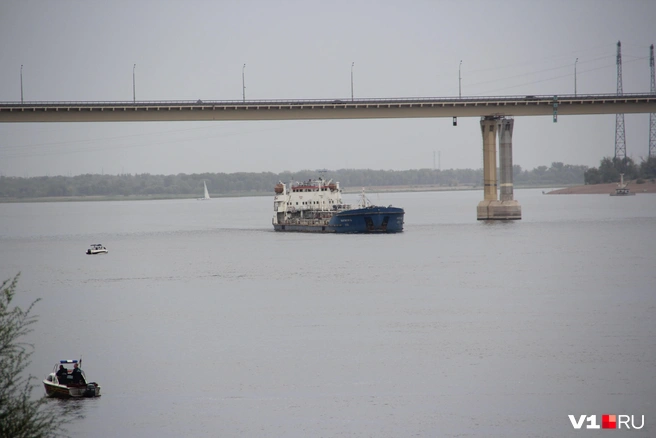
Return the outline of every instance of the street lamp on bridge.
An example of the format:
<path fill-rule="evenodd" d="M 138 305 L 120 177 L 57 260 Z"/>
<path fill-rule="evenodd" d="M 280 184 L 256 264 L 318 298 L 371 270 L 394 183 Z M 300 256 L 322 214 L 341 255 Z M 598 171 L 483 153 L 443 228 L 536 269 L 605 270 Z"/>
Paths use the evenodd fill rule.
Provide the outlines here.
<path fill-rule="evenodd" d="M 574 91 L 575 97 L 577 94 L 577 66 L 578 58 L 576 58 L 574 68 Z"/>
<path fill-rule="evenodd" d="M 459 69 L 459 99 L 461 96 L 461 70 L 462 60 L 460 60 Z"/>
<path fill-rule="evenodd" d="M 243 64 L 242 71 L 242 78 L 243 98 L 243 102 L 245 102 L 245 70 L 246 64 Z"/>
<path fill-rule="evenodd" d="M 351 71 L 351 94 L 352 102 L 354 99 L 353 82 L 353 74 L 354 62 L 352 62 Z"/>
<path fill-rule="evenodd" d="M 136 64 L 134 64 L 133 67 L 133 103 L 136 103 L 136 96 L 135 79 L 135 74 Z"/>
<path fill-rule="evenodd" d="M 21 65 L 20 72 L 20 77 L 21 95 L 21 104 L 22 104 L 24 100 L 23 99 L 23 77 L 22 73 L 23 69 L 23 65 Z"/>

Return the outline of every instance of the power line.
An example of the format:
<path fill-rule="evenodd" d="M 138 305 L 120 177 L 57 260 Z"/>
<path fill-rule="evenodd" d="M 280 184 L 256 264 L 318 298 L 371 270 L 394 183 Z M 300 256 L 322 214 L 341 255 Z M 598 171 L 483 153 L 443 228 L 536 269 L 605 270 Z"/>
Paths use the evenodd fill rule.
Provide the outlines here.
<path fill-rule="evenodd" d="M 564 78 L 571 77 L 571 73 L 566 74 L 553 77 L 535 81 L 523 83 L 501 88 L 490 90 L 483 93 L 491 93 L 524 86 L 528 85 L 532 85 L 538 83 L 546 82 L 550 81 Z M 605 65 L 600 67 L 589 69 L 578 73 L 583 74 L 595 71 L 612 67 L 612 65 Z M 643 58 L 628 62 L 628 63 L 632 63 L 646 58 L 647 57 L 643 57 Z"/>
<path fill-rule="evenodd" d="M 62 149 L 43 151 L 17 151 L 7 154 L 0 154 L 6 158 L 15 158 L 35 156 L 63 155 L 79 153 L 98 152 L 100 151 L 126 149 L 176 143 L 180 143 L 186 141 L 194 141 L 215 138 L 223 138 L 233 136 L 245 135 L 255 133 L 279 130 L 285 129 L 289 129 L 289 126 L 282 126 L 274 128 L 268 128 L 257 130 L 253 130 L 246 132 L 240 132 L 226 133 L 219 135 L 213 135 L 197 138 L 181 138 L 165 141 L 161 141 L 142 144 L 134 144 L 118 146 L 116 145 L 91 147 L 89 148 L 82 148 L 71 150 L 60 150 Z"/>

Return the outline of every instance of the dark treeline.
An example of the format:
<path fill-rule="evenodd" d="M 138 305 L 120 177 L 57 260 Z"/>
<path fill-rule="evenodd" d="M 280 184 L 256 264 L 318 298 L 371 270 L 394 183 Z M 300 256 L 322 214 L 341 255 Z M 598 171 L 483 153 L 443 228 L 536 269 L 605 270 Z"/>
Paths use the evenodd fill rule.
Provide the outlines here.
<path fill-rule="evenodd" d="M 342 169 L 334 171 L 330 170 L 321 173 L 310 170 L 276 173 L 212 173 L 167 175 L 133 174 L 110 175 L 88 174 L 70 177 L 64 176 L 42 177 L 0 177 L 0 198 L 36 198 L 90 196 L 152 196 L 167 197 L 202 196 L 204 179 L 210 193 L 217 196 L 230 195 L 262 194 L 271 193 L 277 182 L 301 181 L 316 178 L 321 175 L 340 182 L 343 188 L 356 189 L 361 187 L 435 185 L 444 186 L 481 186 L 483 177 L 482 169 L 454 169 L 444 170 L 422 169 L 400 171 L 360 169 Z M 550 186 L 582 184 L 587 166 L 569 165 L 556 162 L 549 167 L 541 166 L 530 171 L 524 170 L 518 165 L 513 166 L 514 182 L 518 185 Z"/>
<path fill-rule="evenodd" d="M 585 184 L 595 184 L 616 182 L 620 182 L 620 173 L 624 174 L 624 180 L 636 180 L 639 184 L 649 180 L 656 179 L 656 157 L 650 157 L 642 161 L 638 166 L 631 158 L 627 157 L 622 159 L 618 158 L 605 157 L 601 160 L 599 168 L 591 168 L 585 171 L 584 176 Z"/>

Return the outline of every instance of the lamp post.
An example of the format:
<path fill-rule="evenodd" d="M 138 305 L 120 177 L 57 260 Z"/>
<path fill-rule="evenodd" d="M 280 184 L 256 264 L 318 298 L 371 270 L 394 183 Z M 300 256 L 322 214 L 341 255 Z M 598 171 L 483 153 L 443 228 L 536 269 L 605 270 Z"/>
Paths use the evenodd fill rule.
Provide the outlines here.
<path fill-rule="evenodd" d="M 575 97 L 577 94 L 577 66 L 578 58 L 576 58 L 574 68 L 574 87 Z"/>
<path fill-rule="evenodd" d="M 353 82 L 353 74 L 354 62 L 352 62 L 351 71 L 351 94 L 352 102 L 354 99 Z"/>
<path fill-rule="evenodd" d="M 136 95 L 135 78 L 135 74 L 136 64 L 134 64 L 133 67 L 133 103 L 136 103 Z"/>
<path fill-rule="evenodd" d="M 24 102 L 23 97 L 23 77 L 22 73 L 23 69 L 23 65 L 21 65 L 20 72 L 20 77 L 21 95 L 21 104 Z"/>
<path fill-rule="evenodd" d="M 246 64 L 243 64 L 242 71 L 242 78 L 243 98 L 243 102 L 245 102 L 245 70 Z"/>
<path fill-rule="evenodd" d="M 460 60 L 459 69 L 459 99 L 461 96 L 461 72 L 462 60 Z"/>

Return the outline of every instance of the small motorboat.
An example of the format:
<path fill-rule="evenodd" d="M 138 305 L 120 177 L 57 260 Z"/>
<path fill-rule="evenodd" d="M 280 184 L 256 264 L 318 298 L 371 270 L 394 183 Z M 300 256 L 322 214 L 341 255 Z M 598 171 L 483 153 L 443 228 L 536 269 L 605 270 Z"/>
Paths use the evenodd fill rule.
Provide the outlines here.
<path fill-rule="evenodd" d="M 78 360 L 61 360 L 53 366 L 53 370 L 43 381 L 47 397 L 73 398 L 86 397 L 99 397 L 101 388 L 96 382 L 88 382 L 85 374 L 81 367 L 82 359 Z M 66 369 L 66 364 L 73 364 L 73 369 Z"/>
<path fill-rule="evenodd" d="M 86 255 L 104 254 L 108 253 L 108 251 L 104 245 L 100 244 L 92 244 L 89 249 L 87 249 Z"/>

